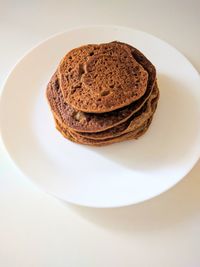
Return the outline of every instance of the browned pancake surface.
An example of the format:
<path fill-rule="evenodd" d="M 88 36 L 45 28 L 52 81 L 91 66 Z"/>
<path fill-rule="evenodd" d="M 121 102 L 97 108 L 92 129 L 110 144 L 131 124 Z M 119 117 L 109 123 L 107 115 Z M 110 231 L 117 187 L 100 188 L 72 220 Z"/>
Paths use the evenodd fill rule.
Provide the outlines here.
<path fill-rule="evenodd" d="M 132 55 L 130 49 L 124 44 L 116 42 L 97 45 L 88 45 L 77 48 L 71 51 L 64 57 L 59 66 L 58 73 L 61 88 L 65 102 L 79 111 L 99 113 L 109 112 L 126 106 L 142 97 L 147 89 L 148 73 L 135 59 Z"/>

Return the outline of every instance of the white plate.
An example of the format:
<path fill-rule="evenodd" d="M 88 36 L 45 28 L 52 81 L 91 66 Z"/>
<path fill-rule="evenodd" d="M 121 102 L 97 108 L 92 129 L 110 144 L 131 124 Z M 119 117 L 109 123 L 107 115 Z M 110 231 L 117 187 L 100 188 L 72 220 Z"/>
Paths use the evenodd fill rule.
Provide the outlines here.
<path fill-rule="evenodd" d="M 197 72 L 183 55 L 166 43 L 146 33 L 130 29 L 119 27 L 96 26 L 76 29 L 57 35 L 40 44 L 27 54 L 15 67 L 9 76 L 5 84 L 1 100 L 0 126 L 3 140 L 8 152 L 19 168 L 36 183 L 46 191 L 68 202 L 94 207 L 117 207 L 140 202 L 153 197 L 165 191 L 174 185 L 186 175 L 197 161 L 200 155 L 200 79 Z M 54 122 L 45 97 L 46 85 L 57 66 L 62 56 L 72 48 L 89 43 L 96 43 L 107 42 L 117 40 L 131 44 L 141 50 L 153 63 L 157 67 L 158 82 L 160 90 L 160 99 L 157 111 L 151 126 L 147 133 L 137 141 L 129 141 L 100 148 L 94 148 L 76 144 L 64 139 L 54 127 Z"/>

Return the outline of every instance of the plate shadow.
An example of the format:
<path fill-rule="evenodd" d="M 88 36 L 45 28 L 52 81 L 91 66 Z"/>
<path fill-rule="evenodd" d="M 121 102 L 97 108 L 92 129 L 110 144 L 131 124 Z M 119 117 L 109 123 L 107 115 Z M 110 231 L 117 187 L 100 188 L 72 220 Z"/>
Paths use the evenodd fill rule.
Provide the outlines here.
<path fill-rule="evenodd" d="M 99 209 L 83 207 L 61 202 L 69 208 L 79 216 L 90 222 L 110 231 L 121 232 L 128 235 L 139 232 L 157 231 L 169 228 L 188 220 L 195 216 L 199 215 L 200 209 L 200 160 L 190 173 L 178 185 L 167 192 L 157 197 L 139 204 L 121 208 L 105 209 Z"/>

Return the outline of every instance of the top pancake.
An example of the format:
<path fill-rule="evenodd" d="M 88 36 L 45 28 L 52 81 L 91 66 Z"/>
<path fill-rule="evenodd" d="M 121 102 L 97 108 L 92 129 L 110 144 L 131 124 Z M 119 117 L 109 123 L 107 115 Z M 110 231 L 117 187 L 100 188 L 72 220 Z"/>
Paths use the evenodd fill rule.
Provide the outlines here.
<path fill-rule="evenodd" d="M 97 113 L 103 113 L 112 111 L 126 106 L 139 99 L 144 95 L 147 88 L 148 77 L 148 73 L 138 61 L 134 57 L 132 47 L 122 43 L 116 42 L 111 42 L 111 43 L 96 45 L 86 45 L 72 50 L 62 60 L 58 68 L 58 77 L 64 101 L 72 107 L 82 112 Z"/>

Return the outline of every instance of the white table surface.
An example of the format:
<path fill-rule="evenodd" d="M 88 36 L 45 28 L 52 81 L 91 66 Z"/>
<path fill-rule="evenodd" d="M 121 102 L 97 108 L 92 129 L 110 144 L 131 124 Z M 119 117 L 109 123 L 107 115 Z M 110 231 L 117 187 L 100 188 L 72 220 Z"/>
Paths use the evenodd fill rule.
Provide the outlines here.
<path fill-rule="evenodd" d="M 27 178 L 23 176 L 10 160 L 1 145 L 0 150 L 0 267 L 83 267 L 105 266 L 168 267 L 200 267 L 200 160 L 187 176 L 175 187 L 164 194 L 147 202 L 138 205 L 117 209 L 92 209 L 70 205 L 59 201 L 37 189 Z M 146 1 L 142 0 L 128 1 L 103 0 L 99 1 L 24 1 L 6 1 L 0 0 L 0 84 L 1 86 L 13 66 L 23 54 L 39 42 L 53 34 L 75 26 L 94 24 L 114 24 L 132 27 L 151 33 L 167 41 L 181 51 L 193 64 L 200 72 L 200 4 L 200 0 L 168 1 Z"/>

